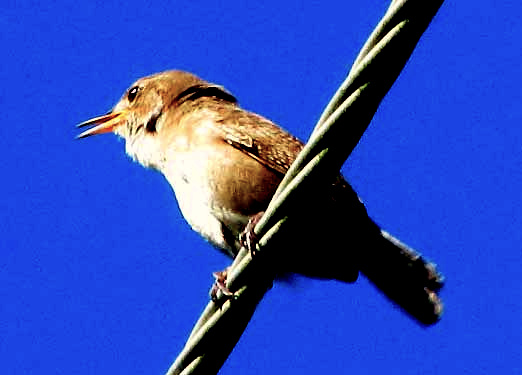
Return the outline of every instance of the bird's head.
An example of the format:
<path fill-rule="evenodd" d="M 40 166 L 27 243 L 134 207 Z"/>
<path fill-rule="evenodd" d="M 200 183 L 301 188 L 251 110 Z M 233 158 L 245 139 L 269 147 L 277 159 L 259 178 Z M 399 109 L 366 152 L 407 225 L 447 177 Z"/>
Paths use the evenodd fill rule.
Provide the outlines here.
<path fill-rule="evenodd" d="M 169 110 L 173 109 L 182 102 L 204 96 L 212 96 L 235 102 L 235 98 L 221 87 L 209 83 L 190 73 L 177 70 L 172 70 L 141 78 L 132 84 L 112 110 L 104 115 L 93 118 L 79 124 L 78 127 L 93 126 L 76 137 L 83 138 L 93 135 L 112 132 L 124 138 L 126 142 L 126 150 L 129 155 L 146 166 L 157 167 L 158 162 L 156 149 L 159 145 L 158 138 L 169 124 L 164 121 L 164 114 Z"/>

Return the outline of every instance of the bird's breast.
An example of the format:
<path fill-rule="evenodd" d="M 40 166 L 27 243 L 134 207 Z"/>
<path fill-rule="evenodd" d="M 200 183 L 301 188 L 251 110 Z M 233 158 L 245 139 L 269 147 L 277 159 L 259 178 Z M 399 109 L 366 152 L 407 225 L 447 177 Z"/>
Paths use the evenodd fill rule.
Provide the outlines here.
<path fill-rule="evenodd" d="M 174 190 L 181 212 L 192 228 L 216 245 L 222 248 L 222 225 L 226 226 L 232 234 L 236 236 L 241 232 L 251 216 L 265 209 L 280 181 L 280 178 L 254 159 L 224 142 L 219 140 L 196 142 L 186 139 L 179 139 L 178 147 L 174 147 L 169 151 L 162 171 Z"/>

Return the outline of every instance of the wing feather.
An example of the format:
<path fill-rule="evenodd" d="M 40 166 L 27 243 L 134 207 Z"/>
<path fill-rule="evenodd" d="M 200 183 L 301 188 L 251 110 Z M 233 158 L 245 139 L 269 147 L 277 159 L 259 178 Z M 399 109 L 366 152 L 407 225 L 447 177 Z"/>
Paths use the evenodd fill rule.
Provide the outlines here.
<path fill-rule="evenodd" d="M 273 123 L 269 120 L 256 114 L 244 110 L 234 105 L 222 105 L 218 108 L 219 114 L 217 121 L 223 134 L 223 139 L 227 143 L 258 161 L 266 167 L 276 172 L 281 175 L 285 174 L 290 166 L 304 146 L 301 141 Z"/>

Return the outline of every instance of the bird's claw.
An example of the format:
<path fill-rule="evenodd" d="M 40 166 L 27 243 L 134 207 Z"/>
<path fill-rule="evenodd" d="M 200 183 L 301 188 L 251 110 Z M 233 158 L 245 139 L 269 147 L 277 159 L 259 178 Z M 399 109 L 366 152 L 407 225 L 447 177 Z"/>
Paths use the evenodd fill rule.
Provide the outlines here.
<path fill-rule="evenodd" d="M 265 212 L 260 212 L 250 218 L 245 228 L 239 237 L 240 244 L 247 249 L 251 253 L 252 257 L 256 256 L 259 239 L 257 235 L 254 230 L 255 227 L 260 220 L 264 213 Z"/>
<path fill-rule="evenodd" d="M 218 297 L 218 292 L 221 292 L 223 296 L 225 296 L 228 300 L 234 296 L 234 293 L 230 291 L 226 285 L 226 283 L 228 272 L 228 268 L 222 271 L 213 272 L 213 274 L 215 281 L 210 291 L 210 296 L 213 302 L 217 302 L 219 298 Z"/>

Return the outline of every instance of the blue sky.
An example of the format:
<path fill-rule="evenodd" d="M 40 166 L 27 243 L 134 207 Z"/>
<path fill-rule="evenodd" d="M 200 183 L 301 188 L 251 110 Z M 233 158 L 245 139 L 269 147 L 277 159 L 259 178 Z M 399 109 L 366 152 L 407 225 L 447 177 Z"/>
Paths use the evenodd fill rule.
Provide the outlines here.
<path fill-rule="evenodd" d="M 2 69 L 0 147 L 2 183 L 0 187 L 0 357 L 3 373 L 81 374 L 110 373 L 163 374 L 178 353 L 207 300 L 213 271 L 222 269 L 230 262 L 192 232 L 181 216 L 169 186 L 159 174 L 142 168 L 125 157 L 123 142 L 110 135 L 76 142 L 74 124 L 109 110 L 130 83 L 141 76 L 172 68 L 188 70 L 230 89 L 244 107 L 267 116 L 304 140 L 361 47 L 389 2 L 289 1 L 242 2 L 198 1 L 149 4 L 130 0 L 125 2 L 8 2 L 0 6 Z M 388 302 L 363 278 L 353 285 L 299 278 L 294 284 L 276 284 L 261 303 L 243 337 L 222 370 L 223 374 L 387 373 L 391 374 L 520 373 L 522 288 L 519 273 L 521 263 L 522 161 L 521 27 L 519 16 L 522 6 L 515 2 L 471 1 L 445 2 L 342 171 L 366 203 L 370 215 L 384 228 L 437 262 L 447 281 L 442 293 L 446 308 L 442 321 L 431 328 L 422 328 Z"/>

